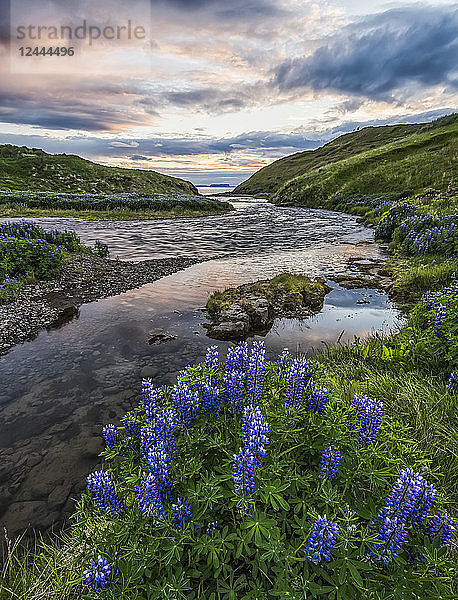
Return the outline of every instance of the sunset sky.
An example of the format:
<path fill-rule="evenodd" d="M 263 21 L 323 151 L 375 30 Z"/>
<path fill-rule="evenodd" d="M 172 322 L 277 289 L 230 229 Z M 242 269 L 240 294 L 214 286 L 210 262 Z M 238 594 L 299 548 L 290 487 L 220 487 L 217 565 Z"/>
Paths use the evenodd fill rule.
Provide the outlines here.
<path fill-rule="evenodd" d="M 125 1 L 113 0 L 11 0 L 0 0 L 0 142 L 37 147 L 53 153 L 76 154 L 104 164 L 153 169 L 200 183 L 240 183 L 259 168 L 284 155 L 316 147 L 338 135 L 364 125 L 426 121 L 456 111 L 458 80 L 458 4 L 444 0 L 428 4 L 414 1 L 392 2 L 348 0 L 138 0 Z M 82 26 L 114 29 L 129 23 L 145 31 L 138 39 L 128 39 L 125 28 L 118 39 L 59 39 L 47 37 L 52 28 Z M 75 47 L 74 56 L 20 57 L 20 47 Z M 32 36 L 18 35 L 20 26 Z M 41 37 L 37 40 L 37 27 L 41 26 Z"/>

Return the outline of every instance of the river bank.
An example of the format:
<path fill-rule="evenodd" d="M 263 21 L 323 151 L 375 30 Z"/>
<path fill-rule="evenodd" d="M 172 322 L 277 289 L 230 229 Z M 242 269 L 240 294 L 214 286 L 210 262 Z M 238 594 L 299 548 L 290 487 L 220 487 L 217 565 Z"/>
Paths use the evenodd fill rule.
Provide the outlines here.
<path fill-rule="evenodd" d="M 22 286 L 15 301 L 9 304 L 0 305 L 0 355 L 7 352 L 15 345 L 33 339 L 41 330 L 56 328 L 77 317 L 79 308 L 82 304 L 120 294 L 129 290 L 137 288 L 192 265 L 200 260 L 189 258 L 172 258 L 134 262 L 114 260 L 99 257 L 94 254 L 71 254 L 58 276 L 49 281 L 38 281 Z"/>

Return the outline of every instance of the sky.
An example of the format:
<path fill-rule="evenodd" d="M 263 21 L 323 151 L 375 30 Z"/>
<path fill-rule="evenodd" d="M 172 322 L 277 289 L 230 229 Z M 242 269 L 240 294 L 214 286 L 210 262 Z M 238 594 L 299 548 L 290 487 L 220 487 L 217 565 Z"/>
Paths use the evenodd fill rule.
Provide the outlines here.
<path fill-rule="evenodd" d="M 262 167 L 283 156 L 317 147 L 342 134 L 363 126 L 429 121 L 457 110 L 458 70 L 458 3 L 442 0 L 429 3 L 410 1 L 396 2 L 345 0 L 97 0 L 0 0 L 0 142 L 39 148 L 52 153 L 76 154 L 103 164 L 153 170 L 191 180 L 195 184 L 224 183 L 237 184 Z M 54 55 L 22 56 L 29 49 L 53 48 Z M 72 48 L 71 55 L 62 56 L 67 50 L 55 52 L 55 48 Z"/>

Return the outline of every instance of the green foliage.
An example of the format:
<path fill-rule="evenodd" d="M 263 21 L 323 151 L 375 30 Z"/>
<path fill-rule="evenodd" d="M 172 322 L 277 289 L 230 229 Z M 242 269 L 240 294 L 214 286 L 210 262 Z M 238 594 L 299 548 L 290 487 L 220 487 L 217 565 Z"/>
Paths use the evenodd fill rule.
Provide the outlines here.
<path fill-rule="evenodd" d="M 64 262 L 65 254 L 63 250 L 43 240 L 25 240 L 13 238 L 0 239 L 0 280 L 4 280 L 7 274 L 13 277 L 22 277 L 26 275 L 32 275 L 40 279 L 47 279 L 57 274 L 60 270 Z"/>
<path fill-rule="evenodd" d="M 196 194 L 197 190 L 191 183 L 177 178 L 160 174 L 154 171 L 111 167 L 100 165 L 81 158 L 77 156 L 64 154 L 52 155 L 41 150 L 8 145 L 0 145 L 0 189 L 7 190 L 29 190 L 104 193 L 108 194 L 117 193 L 137 193 L 141 194 L 164 193 L 173 193 Z"/>
<path fill-rule="evenodd" d="M 407 588 L 412 599 L 451 597 L 454 592 L 454 567 L 445 550 L 425 542 L 422 534 L 411 532 L 412 547 L 422 548 L 423 560 L 412 565 L 406 552 L 388 568 L 382 568 L 368 559 L 366 551 L 378 540 L 370 524 L 401 469 L 408 466 L 428 473 L 428 479 L 441 481 L 441 476 L 414 446 L 408 430 L 389 416 L 385 419 L 377 445 L 368 449 L 361 449 L 348 431 L 350 397 L 356 392 L 366 392 L 367 382 L 345 377 L 339 380 L 324 368 L 319 368 L 315 382 L 330 389 L 330 401 L 323 415 L 313 414 L 306 408 L 296 412 L 284 407 L 284 383 L 278 376 L 278 364 L 267 366 L 267 381 L 262 402 L 262 411 L 271 427 L 270 442 L 262 469 L 257 469 L 253 511 L 234 491 L 232 479 L 232 458 L 241 442 L 241 417 L 225 411 L 218 418 L 201 416 L 190 431 L 179 435 L 171 473 L 175 497 L 185 497 L 193 506 L 193 522 L 183 530 L 176 530 L 168 519 L 158 521 L 141 515 L 137 508 L 133 490 L 145 468 L 136 440 L 125 441 L 103 454 L 113 473 L 117 492 L 128 507 L 122 517 L 111 520 L 101 514 L 84 494 L 77 511 L 74 533 L 80 544 L 88 548 L 87 559 L 103 555 L 115 557 L 122 574 L 119 583 L 103 594 L 106 599 L 120 598 L 125 591 L 140 599 L 185 598 L 191 600 L 243 600 L 277 598 L 355 600 L 361 597 L 404 599 Z M 329 564 L 316 564 L 305 561 L 304 549 L 314 520 L 318 514 L 327 514 L 340 525 L 340 537 Z M 343 458 L 337 479 L 333 484 L 322 479 L 319 470 L 320 452 L 330 445 L 341 449 Z M 188 371 L 188 379 L 206 373 L 195 366 Z M 207 524 L 219 521 L 214 535 L 206 534 Z M 139 409 L 135 416 L 144 424 L 145 418 Z M 444 506 L 445 499 L 441 497 L 437 504 Z M 87 599 L 99 597 L 89 592 Z"/>

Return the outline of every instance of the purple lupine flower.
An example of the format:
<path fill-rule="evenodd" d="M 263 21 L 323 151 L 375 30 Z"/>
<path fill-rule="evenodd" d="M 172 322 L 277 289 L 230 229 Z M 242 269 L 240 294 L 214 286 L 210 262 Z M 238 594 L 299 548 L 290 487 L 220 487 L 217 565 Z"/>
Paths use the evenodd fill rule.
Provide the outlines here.
<path fill-rule="evenodd" d="M 223 396 L 227 403 L 230 412 L 234 414 L 242 412 L 244 399 L 245 383 L 245 375 L 238 371 L 229 371 L 224 373 L 223 382 L 223 386 L 224 392 Z"/>
<path fill-rule="evenodd" d="M 259 404 L 261 400 L 263 392 L 265 375 L 265 358 L 266 350 L 264 342 L 254 342 L 251 350 L 246 377 L 247 402 L 252 403 Z"/>
<path fill-rule="evenodd" d="M 154 387 L 151 379 L 142 379 L 142 397 L 143 405 L 146 417 L 148 421 L 152 421 L 156 419 L 158 414 L 158 404 L 162 397 L 162 389 Z"/>
<path fill-rule="evenodd" d="M 156 433 L 155 428 L 151 425 L 141 428 L 140 439 L 140 451 L 142 458 L 146 459 L 148 450 L 156 441 Z"/>
<path fill-rule="evenodd" d="M 102 436 L 107 447 L 108 448 L 112 448 L 118 443 L 119 439 L 119 435 L 115 425 L 111 424 L 107 424 L 109 425 L 104 426 L 102 430 Z"/>
<path fill-rule="evenodd" d="M 172 518 L 174 526 L 178 529 L 183 529 L 192 519 L 192 505 L 185 500 L 178 499 L 176 503 L 172 504 L 171 507 Z"/>
<path fill-rule="evenodd" d="M 111 477 L 111 473 L 104 471 L 97 471 L 90 474 L 87 478 L 87 484 L 88 490 L 91 495 L 93 502 L 107 515 L 111 518 L 118 516 L 123 512 L 125 508 L 123 502 L 117 494 Z"/>
<path fill-rule="evenodd" d="M 218 413 L 220 409 L 221 403 L 221 393 L 219 389 L 212 386 L 205 382 L 199 382 L 195 384 L 195 388 L 197 392 L 200 404 L 200 409 L 201 413 L 205 414 Z"/>
<path fill-rule="evenodd" d="M 440 537 L 440 542 L 441 546 L 446 545 L 453 535 L 458 530 L 458 526 L 456 522 L 445 514 L 437 513 L 430 520 L 427 526 L 426 533 L 431 542 L 438 536 Z"/>
<path fill-rule="evenodd" d="M 331 448 L 325 448 L 322 453 L 320 463 L 320 470 L 324 478 L 328 479 L 329 481 L 333 481 L 335 477 L 338 472 L 339 465 L 341 458 L 341 452 L 338 450 L 334 450 Z"/>
<path fill-rule="evenodd" d="M 447 385 L 447 389 L 450 391 L 454 391 L 458 386 L 458 372 L 452 372 L 448 381 Z"/>
<path fill-rule="evenodd" d="M 383 414 L 383 402 L 378 400 L 369 398 L 365 395 L 355 394 L 351 402 L 352 407 L 350 431 L 358 437 L 358 444 L 363 447 L 367 447 L 375 443 L 380 431 Z"/>
<path fill-rule="evenodd" d="M 435 319 L 433 325 L 433 336 L 439 337 L 442 332 L 442 329 L 444 322 L 446 314 L 446 305 L 440 304 L 437 309 Z"/>
<path fill-rule="evenodd" d="M 286 381 L 285 406 L 297 410 L 301 408 L 304 395 L 304 390 L 311 380 L 313 372 L 306 360 L 302 360 L 294 359 L 284 375 L 284 380 Z"/>
<path fill-rule="evenodd" d="M 136 500 L 139 509 L 142 514 L 148 517 L 152 517 L 159 520 L 164 518 L 166 511 L 163 504 L 162 494 L 162 490 L 160 485 L 152 473 L 144 473 L 138 486 L 134 486 L 134 490 L 137 494 Z"/>
<path fill-rule="evenodd" d="M 139 422 L 131 414 L 126 414 L 122 419 L 124 426 L 126 436 L 133 439 L 139 439 L 140 435 L 141 427 Z"/>
<path fill-rule="evenodd" d="M 329 391 L 323 388 L 317 387 L 312 390 L 309 397 L 308 402 L 309 409 L 313 412 L 320 414 L 323 414 L 327 404 L 328 400 Z"/>
<path fill-rule="evenodd" d="M 164 442 L 158 442 L 147 450 L 147 462 L 149 471 L 155 479 L 163 499 L 170 497 L 172 490 L 172 483 L 170 479 L 170 468 L 171 456 L 167 451 Z"/>
<path fill-rule="evenodd" d="M 244 408 L 242 419 L 242 436 L 244 448 L 249 449 L 255 459 L 257 466 L 261 466 L 260 461 L 266 454 L 265 446 L 270 443 L 267 435 L 270 431 L 270 427 L 266 422 L 259 406 L 257 405 L 251 405 Z"/>
<path fill-rule="evenodd" d="M 373 543 L 374 550 L 369 551 L 370 555 L 380 560 L 385 564 L 389 564 L 393 559 L 397 558 L 407 538 L 408 534 L 405 523 L 402 518 L 396 517 L 390 518 L 384 517 L 378 530 L 378 542 Z"/>
<path fill-rule="evenodd" d="M 234 457 L 233 468 L 233 477 L 235 493 L 240 496 L 249 496 L 253 494 L 255 490 L 254 473 L 256 462 L 256 460 L 250 448 L 240 448 L 238 452 Z"/>
<path fill-rule="evenodd" d="M 228 349 L 227 354 L 225 367 L 225 371 L 236 371 L 245 372 L 248 368 L 250 354 L 249 350 L 249 346 L 247 342 L 242 342 Z"/>
<path fill-rule="evenodd" d="M 205 366 L 211 373 L 209 381 L 210 385 L 216 386 L 217 382 L 217 375 L 219 367 L 219 350 L 218 346 L 214 345 L 207 348 L 206 352 L 205 363 L 204 361 Z"/>
<path fill-rule="evenodd" d="M 111 587 L 115 581 L 120 575 L 119 569 L 106 558 L 99 555 L 97 560 L 91 560 L 89 564 L 89 568 L 84 571 L 84 581 L 92 590 L 98 592 Z"/>
<path fill-rule="evenodd" d="M 155 430 L 156 442 L 163 444 L 164 450 L 170 457 L 171 459 L 175 457 L 176 453 L 176 443 L 175 434 L 176 418 L 175 413 L 171 410 L 167 410 L 158 414 L 156 422 L 154 426 Z"/>
<path fill-rule="evenodd" d="M 205 531 L 206 535 L 211 536 L 213 536 L 217 529 L 218 525 L 218 521 L 215 521 L 208 523 L 207 527 Z"/>
<path fill-rule="evenodd" d="M 191 388 L 185 383 L 179 383 L 173 387 L 171 399 L 173 409 L 177 424 L 186 431 L 190 429 L 194 423 L 198 415 L 200 403 L 198 392 L 193 392 Z"/>
<path fill-rule="evenodd" d="M 330 520 L 329 521 L 326 515 L 317 518 L 313 524 L 313 528 L 305 548 L 305 559 L 310 562 L 317 564 L 321 562 L 321 560 L 330 561 L 331 559 L 331 552 L 337 541 L 339 533 L 339 528 L 337 524 Z"/>

